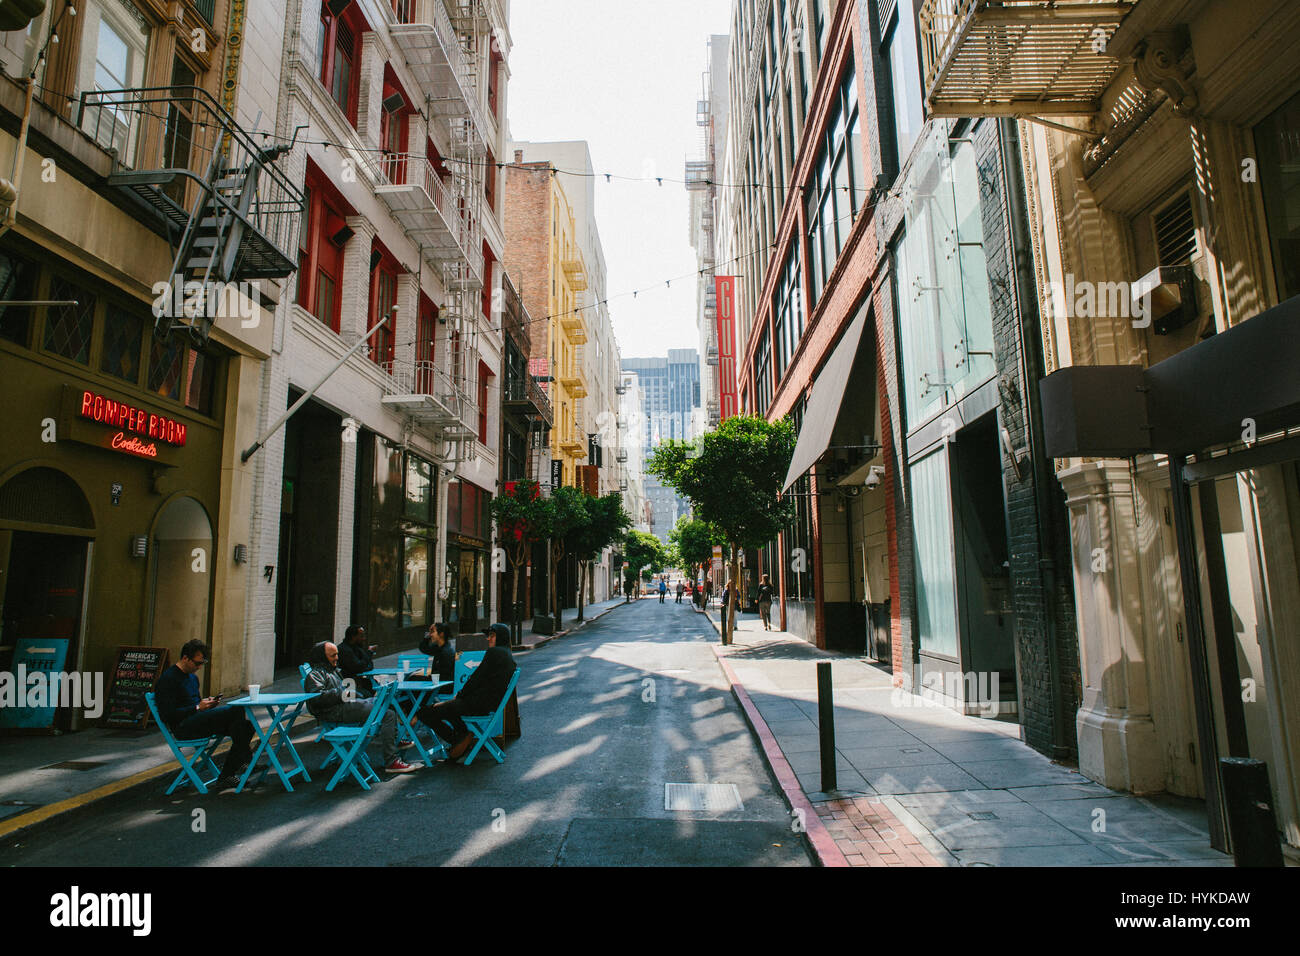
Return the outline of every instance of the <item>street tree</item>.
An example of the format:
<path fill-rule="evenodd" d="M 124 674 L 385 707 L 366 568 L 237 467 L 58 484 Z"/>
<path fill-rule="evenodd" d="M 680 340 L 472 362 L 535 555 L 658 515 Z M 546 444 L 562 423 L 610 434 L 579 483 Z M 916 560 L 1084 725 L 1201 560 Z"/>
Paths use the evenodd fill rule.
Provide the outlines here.
<path fill-rule="evenodd" d="M 512 613 L 516 627 L 520 626 L 520 588 L 521 570 L 527 562 L 533 546 L 544 536 L 547 505 L 537 481 L 524 480 L 506 483 L 503 494 L 494 497 L 490 502 L 489 509 L 492 519 L 497 524 L 499 540 L 511 566 L 512 576 Z"/>
<path fill-rule="evenodd" d="M 712 560 L 712 546 L 726 544 L 724 536 L 712 525 L 705 521 L 685 515 L 670 532 L 669 537 L 670 546 L 674 548 L 680 565 L 693 580 L 699 568 Z"/>
<path fill-rule="evenodd" d="M 539 527 L 540 536 L 550 540 L 550 598 L 554 616 L 555 631 L 559 632 L 562 615 L 558 599 L 558 567 L 567 553 L 569 539 L 572 534 L 589 521 L 585 500 L 587 496 L 579 489 L 568 486 L 562 486 L 555 489 L 550 497 L 546 498 Z"/>
<path fill-rule="evenodd" d="M 575 527 L 568 535 L 567 550 L 577 558 L 579 569 L 578 581 L 577 620 L 584 620 L 584 600 L 588 576 L 593 562 L 603 549 L 619 541 L 631 523 L 631 519 L 622 506 L 622 495 L 618 492 L 612 492 L 600 497 L 585 495 L 584 505 L 587 515 L 587 521 Z"/>
<path fill-rule="evenodd" d="M 694 442 L 670 441 L 659 444 L 647 465 L 647 470 L 691 501 L 696 517 L 714 526 L 729 546 L 731 588 L 722 643 L 731 644 L 740 579 L 740 549 L 761 547 L 770 541 L 792 520 L 793 502 L 780 496 L 795 444 L 795 430 L 787 418 L 770 423 L 759 416 L 732 416 Z"/>
<path fill-rule="evenodd" d="M 665 547 L 657 537 L 647 532 L 630 530 L 623 539 L 624 559 L 629 564 L 624 574 L 625 594 L 630 598 L 633 589 L 639 578 L 661 571 L 665 565 Z"/>

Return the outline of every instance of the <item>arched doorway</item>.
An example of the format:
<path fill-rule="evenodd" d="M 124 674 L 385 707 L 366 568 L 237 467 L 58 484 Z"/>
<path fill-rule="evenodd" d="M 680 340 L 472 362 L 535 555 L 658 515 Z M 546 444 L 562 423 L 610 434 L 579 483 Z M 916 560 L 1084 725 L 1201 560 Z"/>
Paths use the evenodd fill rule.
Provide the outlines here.
<path fill-rule="evenodd" d="M 12 671 L 20 660 L 30 669 L 37 667 L 58 671 L 79 669 L 82 648 L 86 583 L 95 524 L 89 503 L 78 484 L 58 469 L 37 466 L 22 471 L 0 486 L 0 594 L 4 595 L 0 615 L 0 670 Z M 17 708 L 8 710 L 0 725 L 33 729 L 52 726 L 71 730 L 72 712 L 42 708 Z"/>
<path fill-rule="evenodd" d="M 211 523 L 204 508 L 192 497 L 178 497 L 165 504 L 155 525 L 151 550 L 153 555 L 151 635 L 151 645 L 169 647 L 173 661 L 178 660 L 180 648 L 189 640 L 198 639 L 207 642 L 213 556 Z"/>

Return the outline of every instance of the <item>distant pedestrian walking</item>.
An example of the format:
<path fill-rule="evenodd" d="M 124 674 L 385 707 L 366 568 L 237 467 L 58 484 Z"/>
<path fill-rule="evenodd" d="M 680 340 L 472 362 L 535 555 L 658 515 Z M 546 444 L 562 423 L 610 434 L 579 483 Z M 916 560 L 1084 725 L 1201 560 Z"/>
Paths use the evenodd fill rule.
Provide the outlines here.
<path fill-rule="evenodd" d="M 774 595 L 774 589 L 770 581 L 770 576 L 764 573 L 757 591 L 757 601 L 759 610 L 765 630 L 771 630 L 770 612 Z"/>
<path fill-rule="evenodd" d="M 659 595 L 659 603 L 665 603 L 666 599 L 667 587 L 666 580 L 661 577 L 659 580 L 659 585 L 658 589 Z"/>
<path fill-rule="evenodd" d="M 679 580 L 676 587 L 676 603 L 680 604 L 685 590 L 685 586 L 682 581 Z"/>

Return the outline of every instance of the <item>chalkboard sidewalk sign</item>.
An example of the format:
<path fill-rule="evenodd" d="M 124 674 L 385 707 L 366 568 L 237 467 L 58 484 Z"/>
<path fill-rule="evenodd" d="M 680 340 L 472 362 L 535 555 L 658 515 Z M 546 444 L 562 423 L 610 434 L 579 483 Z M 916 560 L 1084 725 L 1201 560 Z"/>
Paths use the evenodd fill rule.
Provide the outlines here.
<path fill-rule="evenodd" d="M 132 727 L 142 730 L 147 729 L 150 717 L 145 697 L 146 693 L 151 692 L 169 661 L 169 650 L 164 647 L 123 646 L 118 647 L 118 654 L 108 695 L 106 725 L 113 727 Z"/>

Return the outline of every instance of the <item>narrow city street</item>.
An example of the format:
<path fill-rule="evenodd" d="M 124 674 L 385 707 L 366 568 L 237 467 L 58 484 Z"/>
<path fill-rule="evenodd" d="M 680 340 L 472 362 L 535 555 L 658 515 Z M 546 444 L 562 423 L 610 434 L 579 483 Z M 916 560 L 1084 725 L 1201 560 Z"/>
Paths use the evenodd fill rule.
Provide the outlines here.
<path fill-rule="evenodd" d="M 328 749 L 310 733 L 294 738 L 313 779 L 287 794 L 273 776 L 249 793 L 200 796 L 190 790 L 164 797 L 165 777 L 28 831 L 0 847 L 0 866 L 178 866 L 649 865 L 809 866 L 812 862 L 728 686 L 709 642 L 717 635 L 689 605 L 648 599 L 613 610 L 574 634 L 517 657 L 522 672 L 518 688 L 523 737 L 507 744 L 504 765 L 482 755 L 469 767 L 447 764 L 385 779 L 366 794 L 351 780 L 326 793 L 329 774 L 315 772 Z M 725 812 L 665 811 L 666 783 L 734 784 L 744 808 Z"/>

